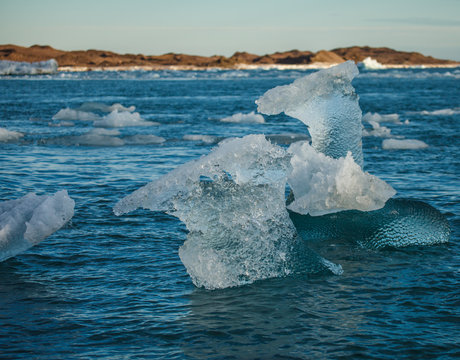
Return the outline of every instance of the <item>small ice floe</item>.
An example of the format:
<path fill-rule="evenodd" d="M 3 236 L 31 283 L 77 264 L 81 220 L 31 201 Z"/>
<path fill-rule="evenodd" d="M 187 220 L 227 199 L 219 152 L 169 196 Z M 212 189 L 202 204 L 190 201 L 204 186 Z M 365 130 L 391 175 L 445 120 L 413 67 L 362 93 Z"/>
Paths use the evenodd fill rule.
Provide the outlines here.
<path fill-rule="evenodd" d="M 20 132 L 8 130 L 4 128 L 0 128 L 0 142 L 13 142 L 18 140 L 24 136 L 24 134 Z"/>
<path fill-rule="evenodd" d="M 373 121 L 368 121 L 368 122 L 372 127 L 372 129 L 363 128 L 363 132 L 362 135 L 365 136 L 383 137 L 387 137 L 391 136 L 391 129 L 381 125 L 377 122 Z"/>
<path fill-rule="evenodd" d="M 423 110 L 425 111 L 420 111 L 419 114 L 426 116 L 450 116 L 458 114 L 460 114 L 460 107 L 456 107 L 454 108 L 450 108 L 436 110 L 430 111 Z"/>
<path fill-rule="evenodd" d="M 220 138 L 211 135 L 193 134 L 188 134 L 183 136 L 183 140 L 190 141 L 194 141 L 203 143 L 208 144 L 215 144 L 219 142 Z"/>
<path fill-rule="evenodd" d="M 27 75 L 48 74 L 52 74 L 57 73 L 58 65 L 55 59 L 49 59 L 51 60 L 30 63 L 28 62 L 20 62 L 5 60 L 0 60 L 0 75 Z"/>
<path fill-rule="evenodd" d="M 18 199 L 0 202 L 0 261 L 3 261 L 20 253 L 39 243 L 65 225 L 73 217 L 75 202 L 68 195 L 66 190 L 61 190 L 52 195 L 45 195 L 39 196 L 33 193 L 30 193 Z"/>
<path fill-rule="evenodd" d="M 97 111 L 101 112 L 110 113 L 116 110 L 122 112 L 122 111 L 127 112 L 134 112 L 136 106 L 132 106 L 126 107 L 119 103 L 115 103 L 111 105 L 110 106 L 102 103 L 96 102 L 84 102 L 80 107 L 76 108 L 76 110 L 88 112 L 93 112 Z"/>
<path fill-rule="evenodd" d="M 382 148 L 386 150 L 410 150 L 423 149 L 428 147 L 428 144 L 420 140 L 410 139 L 385 139 L 382 143 Z"/>
<path fill-rule="evenodd" d="M 95 127 L 120 127 L 143 126 L 153 126 L 160 125 L 158 122 L 148 121 L 142 118 L 138 112 L 130 112 L 114 110 L 110 113 L 101 119 L 97 120 L 93 123 Z"/>
<path fill-rule="evenodd" d="M 220 119 L 221 122 L 232 123 L 259 123 L 257 124 L 265 123 L 265 119 L 264 118 L 261 114 L 257 114 L 253 111 L 249 113 L 237 113 L 231 116 Z"/>
<path fill-rule="evenodd" d="M 401 121 L 399 115 L 395 113 L 389 114 L 381 114 L 377 113 L 367 112 L 367 113 L 363 115 L 362 120 L 367 122 L 371 122 L 371 121 L 375 122 L 380 123 L 384 122 L 389 123 L 401 124 Z"/>
<path fill-rule="evenodd" d="M 102 118 L 98 115 L 94 113 L 86 111 L 73 109 L 69 108 L 65 108 L 63 109 L 62 109 L 52 117 L 53 120 L 76 121 L 96 121 L 101 119 Z"/>
<path fill-rule="evenodd" d="M 124 137 L 123 140 L 124 140 L 126 144 L 133 145 L 145 145 L 160 144 L 166 141 L 166 139 L 162 137 L 151 134 L 136 134 L 138 135 L 133 135 Z"/>

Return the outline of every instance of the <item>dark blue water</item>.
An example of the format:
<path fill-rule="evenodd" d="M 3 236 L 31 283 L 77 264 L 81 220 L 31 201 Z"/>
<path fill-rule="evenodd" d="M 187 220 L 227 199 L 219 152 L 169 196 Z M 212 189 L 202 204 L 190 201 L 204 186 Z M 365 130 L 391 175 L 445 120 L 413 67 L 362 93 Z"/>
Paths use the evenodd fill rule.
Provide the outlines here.
<path fill-rule="evenodd" d="M 430 147 L 417 150 L 382 150 L 382 137 L 364 137 L 363 142 L 366 170 L 384 179 L 398 191 L 397 196 L 426 202 L 439 210 L 448 218 L 452 231 L 450 242 L 442 245 L 386 250 L 368 250 L 347 242 L 327 243 L 320 250 L 324 257 L 342 265 L 344 272 L 341 276 L 326 275 L 300 276 L 264 280 L 242 287 L 211 291 L 195 288 L 178 256 L 178 249 L 186 237 L 185 227 L 174 217 L 142 210 L 120 217 L 113 216 L 112 208 L 118 200 L 145 184 L 183 163 L 207 153 L 215 145 L 183 140 L 184 135 L 211 135 L 221 138 L 258 133 L 271 134 L 306 133 L 306 127 L 297 120 L 281 115 L 265 118 L 266 124 L 233 124 L 218 122 L 223 117 L 256 110 L 254 100 L 274 86 L 288 83 L 309 72 L 295 71 L 252 71 L 77 73 L 32 77 L 0 78 L 0 127 L 24 133 L 22 140 L 0 144 L 0 201 L 18 198 L 30 192 L 44 194 L 66 189 L 76 202 L 75 215 L 68 225 L 25 253 L 0 263 L 0 357 L 20 359 L 82 358 L 247 359 L 362 358 L 452 358 L 459 356 L 460 320 L 459 274 L 460 194 L 459 173 L 460 73 L 458 69 L 364 71 L 354 82 L 363 112 L 397 113 L 405 124 L 381 124 L 391 128 L 392 136 L 425 141 Z M 74 126 L 50 126 L 60 123 L 51 119 L 61 108 L 75 108 L 87 101 L 135 105 L 142 118 L 161 123 L 157 126 L 119 128 L 119 138 L 136 134 L 153 134 L 167 139 L 162 144 L 110 146 L 77 146 L 69 140 L 92 129 L 91 122 L 75 122 Z"/>

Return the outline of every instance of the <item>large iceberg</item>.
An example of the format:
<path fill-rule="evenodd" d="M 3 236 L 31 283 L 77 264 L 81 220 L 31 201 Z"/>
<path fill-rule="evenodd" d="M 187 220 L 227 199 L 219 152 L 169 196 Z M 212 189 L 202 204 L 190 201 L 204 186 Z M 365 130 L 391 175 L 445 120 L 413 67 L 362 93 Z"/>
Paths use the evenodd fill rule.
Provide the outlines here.
<path fill-rule="evenodd" d="M 291 84 L 276 87 L 268 91 L 256 101 L 259 112 L 269 115 L 274 115 L 283 112 L 287 115 L 298 119 L 308 126 L 312 141 L 312 145 L 317 151 L 333 158 L 345 157 L 349 151 L 358 165 L 363 166 L 362 141 L 362 113 L 358 102 L 359 98 L 351 84 L 352 79 L 360 73 L 353 61 L 348 61 L 336 66 L 322 70 L 296 80 Z"/>
<path fill-rule="evenodd" d="M 118 202 L 114 208 L 115 215 L 121 215 L 141 207 L 174 215 L 184 222 L 188 231 L 187 239 L 179 250 L 179 255 L 195 285 L 211 289 L 222 288 L 250 283 L 262 279 L 297 273 L 314 273 L 324 271 L 340 274 L 342 269 L 314 252 L 308 246 L 312 240 L 341 239 L 352 236 L 360 245 L 375 248 L 429 245 L 447 241 L 450 233 L 447 222 L 441 214 L 427 204 L 393 200 L 386 202 L 396 193 L 392 187 L 377 177 L 363 171 L 361 111 L 351 81 L 358 72 L 353 62 L 348 62 L 297 80 L 293 84 L 270 89 L 257 101 L 260 111 L 267 114 L 285 113 L 299 119 L 309 126 L 312 142 L 296 142 L 287 149 L 271 143 L 262 135 L 252 135 L 223 141 L 206 156 L 182 165 L 171 172 L 135 191 Z M 290 186 L 291 194 L 286 205 L 286 184 Z"/>
<path fill-rule="evenodd" d="M 0 60 L 0 75 L 25 75 L 48 74 L 52 74 L 57 72 L 58 65 L 55 59 L 49 59 L 51 60 L 30 63 L 28 62 L 20 62 L 5 60 Z"/>
<path fill-rule="evenodd" d="M 0 261 L 3 261 L 20 253 L 37 244 L 66 224 L 72 217 L 74 213 L 74 201 L 70 198 L 65 190 L 61 190 L 53 195 L 48 195 L 39 196 L 33 193 L 26 195 L 19 199 L 0 202 Z"/>

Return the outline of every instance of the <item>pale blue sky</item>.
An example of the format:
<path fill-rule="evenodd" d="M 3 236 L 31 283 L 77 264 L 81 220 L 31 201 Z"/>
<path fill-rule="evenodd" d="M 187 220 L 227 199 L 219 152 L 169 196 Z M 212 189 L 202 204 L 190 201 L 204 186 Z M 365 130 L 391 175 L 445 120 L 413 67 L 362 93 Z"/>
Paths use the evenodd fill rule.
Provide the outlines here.
<path fill-rule="evenodd" d="M 37 44 L 47 44 L 59 49 L 70 50 L 95 48 L 123 53 L 142 53 L 150 55 L 177 52 L 201 55 L 219 54 L 228 56 L 237 51 L 246 51 L 261 54 L 294 49 L 314 51 L 354 45 L 387 46 L 400 50 L 417 51 L 437 57 L 460 60 L 460 0 L 314 0 L 212 0 L 127 0 L 123 1 L 111 0 L 0 0 L 0 44 L 11 43 L 26 46 Z"/>

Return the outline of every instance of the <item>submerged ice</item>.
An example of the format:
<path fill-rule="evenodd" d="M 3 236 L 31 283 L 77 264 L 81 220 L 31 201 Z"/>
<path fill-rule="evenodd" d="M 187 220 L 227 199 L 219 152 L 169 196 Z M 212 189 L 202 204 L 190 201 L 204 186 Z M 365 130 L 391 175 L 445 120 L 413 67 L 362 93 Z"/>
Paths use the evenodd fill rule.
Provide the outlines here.
<path fill-rule="evenodd" d="M 26 195 L 19 199 L 0 202 L 0 261 L 3 261 L 20 253 L 37 244 L 66 224 L 72 217 L 74 213 L 74 201 L 70 198 L 65 190 L 61 190 L 53 195 L 48 195 L 39 196 L 33 193 Z"/>

